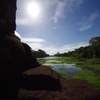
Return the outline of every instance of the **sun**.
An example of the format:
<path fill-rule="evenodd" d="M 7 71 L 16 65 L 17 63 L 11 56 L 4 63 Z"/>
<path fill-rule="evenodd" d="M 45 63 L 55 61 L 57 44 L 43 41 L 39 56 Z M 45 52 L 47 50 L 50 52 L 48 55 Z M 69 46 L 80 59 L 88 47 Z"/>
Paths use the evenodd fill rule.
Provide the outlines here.
<path fill-rule="evenodd" d="M 33 3 L 29 3 L 27 7 L 27 10 L 29 14 L 32 18 L 36 18 L 39 17 L 40 13 L 40 5 L 36 2 L 31 2 Z"/>

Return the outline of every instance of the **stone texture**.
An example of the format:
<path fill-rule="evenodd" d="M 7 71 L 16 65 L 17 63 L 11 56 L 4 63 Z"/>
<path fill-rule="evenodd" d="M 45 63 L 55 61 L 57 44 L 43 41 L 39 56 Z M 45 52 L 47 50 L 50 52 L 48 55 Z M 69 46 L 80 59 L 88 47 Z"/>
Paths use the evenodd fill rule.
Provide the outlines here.
<path fill-rule="evenodd" d="M 16 14 L 16 1 L 18 0 L 0 0 L 0 35 L 3 34 L 13 34 L 16 28 L 16 22 L 15 24 Z"/>
<path fill-rule="evenodd" d="M 40 67 L 37 61 L 32 54 L 31 51 L 30 47 L 27 44 L 21 43 L 20 39 L 14 35 L 14 32 L 16 28 L 16 22 L 15 24 L 16 14 L 16 1 L 18 0 L 0 0 L 0 100 L 100 100 L 100 90 L 98 90 L 94 88 L 89 84 L 84 81 L 76 80 L 72 79 L 68 79 L 64 78 L 59 75 L 54 71 L 48 67 L 42 65 Z M 31 70 L 26 70 L 29 69 Z"/>
<path fill-rule="evenodd" d="M 23 73 L 25 75 L 21 84 L 22 84 L 20 88 L 19 94 L 18 96 L 18 100 L 100 100 L 100 90 L 98 90 L 94 88 L 89 84 L 86 82 L 85 81 L 72 79 L 64 78 L 48 67 L 46 66 L 42 66 L 40 67 L 28 70 L 27 71 Z M 45 78 L 43 77 L 46 76 Z M 52 81 L 51 79 L 52 77 Z"/>

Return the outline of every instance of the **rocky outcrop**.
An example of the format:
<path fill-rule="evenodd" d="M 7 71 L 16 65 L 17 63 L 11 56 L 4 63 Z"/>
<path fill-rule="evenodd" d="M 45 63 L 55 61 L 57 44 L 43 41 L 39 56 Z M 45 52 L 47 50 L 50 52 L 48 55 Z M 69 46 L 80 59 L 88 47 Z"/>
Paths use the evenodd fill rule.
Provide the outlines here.
<path fill-rule="evenodd" d="M 86 82 L 85 81 L 72 79 L 64 78 L 48 67 L 46 66 L 42 66 L 40 67 L 28 70 L 22 74 L 24 74 L 24 77 L 22 81 L 21 82 L 20 89 L 18 97 L 18 100 L 100 100 L 100 90 L 98 90 L 94 88 L 89 84 Z"/>
<path fill-rule="evenodd" d="M 25 43 L 21 43 L 20 39 L 16 36 L 14 34 L 16 27 L 15 18 L 16 20 L 16 1 L 18 0 L 0 0 L 0 100 L 15 100 L 17 98 L 17 94 L 19 90 L 19 80 L 22 76 L 22 72 L 27 69 L 39 66 L 39 64 L 34 57 L 31 52 L 31 51 L 30 47 L 26 44 Z M 34 65 L 32 67 L 32 65 L 34 61 Z"/>
<path fill-rule="evenodd" d="M 15 21 L 16 17 L 16 1 L 18 0 L 0 0 L 0 37 L 2 33 L 3 35 L 6 34 L 14 34 L 15 28 L 16 30 L 16 25 Z"/>
<path fill-rule="evenodd" d="M 22 44 L 20 40 L 16 35 L 15 37 L 14 32 L 16 28 L 15 17 L 16 19 L 16 0 L 0 0 L 0 100 L 100 100 L 100 91 L 98 90 L 97 90 L 90 85 L 83 81 L 71 79 L 66 79 L 57 74 L 56 72 L 49 68 L 50 67 L 40 65 L 34 57 L 31 51 L 31 49 L 27 44 L 23 43 Z"/>
<path fill-rule="evenodd" d="M 0 100 L 15 100 L 17 98 L 17 94 L 19 90 L 19 82 L 21 81 L 19 81 L 22 77 L 22 72 L 26 70 L 31 68 L 38 67 L 40 65 L 37 61 L 36 59 L 32 54 L 31 49 L 27 44 L 23 43 L 21 43 L 19 38 L 12 34 L 8 35 L 4 35 L 0 36 Z"/>

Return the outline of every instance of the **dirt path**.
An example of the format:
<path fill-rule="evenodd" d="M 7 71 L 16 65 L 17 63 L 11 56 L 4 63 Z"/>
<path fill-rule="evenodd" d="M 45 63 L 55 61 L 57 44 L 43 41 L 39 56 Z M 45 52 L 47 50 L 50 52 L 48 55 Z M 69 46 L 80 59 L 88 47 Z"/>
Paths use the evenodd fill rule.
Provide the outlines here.
<path fill-rule="evenodd" d="M 42 66 L 40 67 L 26 71 L 27 72 L 24 72 L 25 77 L 24 78 L 22 81 L 22 82 L 18 97 L 20 98 L 17 100 L 100 100 L 100 90 L 98 90 L 92 87 L 91 85 L 84 81 L 72 79 L 68 79 L 64 78 L 56 73 L 56 72 L 47 67 Z"/>

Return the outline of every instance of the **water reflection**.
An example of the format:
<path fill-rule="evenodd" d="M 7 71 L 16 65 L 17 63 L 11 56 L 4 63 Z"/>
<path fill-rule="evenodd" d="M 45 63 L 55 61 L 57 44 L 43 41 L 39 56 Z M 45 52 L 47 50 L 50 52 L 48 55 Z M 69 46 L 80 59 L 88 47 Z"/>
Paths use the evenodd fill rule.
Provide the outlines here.
<path fill-rule="evenodd" d="M 72 64 L 43 64 L 46 65 L 53 66 L 52 69 L 56 71 L 61 72 L 67 73 L 72 76 L 73 74 L 74 76 L 77 72 L 81 71 L 85 71 L 92 72 L 89 70 L 83 69 L 76 66 Z"/>
<path fill-rule="evenodd" d="M 71 76 L 76 74 L 77 72 L 82 71 L 88 72 L 92 72 L 92 70 L 84 69 L 81 68 L 76 66 L 75 64 L 61 64 L 61 61 L 60 61 L 54 58 L 59 58 L 57 57 L 45 57 L 43 58 L 39 58 L 39 60 L 43 60 L 44 58 L 45 61 L 43 65 L 53 66 L 51 68 L 56 71 L 61 72 L 67 73 L 67 74 L 71 75 Z"/>

